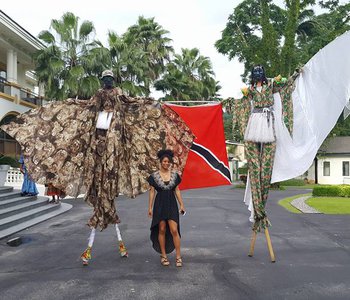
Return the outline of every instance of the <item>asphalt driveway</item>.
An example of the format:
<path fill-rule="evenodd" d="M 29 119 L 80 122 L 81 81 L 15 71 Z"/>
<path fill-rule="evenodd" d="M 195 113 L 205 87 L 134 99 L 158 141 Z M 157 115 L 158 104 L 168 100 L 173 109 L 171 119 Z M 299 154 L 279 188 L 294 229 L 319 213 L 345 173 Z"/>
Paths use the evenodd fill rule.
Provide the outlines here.
<path fill-rule="evenodd" d="M 251 234 L 248 211 L 242 200 L 244 191 L 230 186 L 222 187 L 183 191 L 187 215 L 181 218 L 183 267 L 176 269 L 174 253 L 169 256 L 171 264 L 168 268 L 160 265 L 159 256 L 151 247 L 149 237 L 150 221 L 147 216 L 148 195 L 139 196 L 135 199 L 118 198 L 117 203 L 122 221 L 120 228 L 129 253 L 129 259 L 121 258 L 118 253 L 115 232 L 112 227 L 97 233 L 92 253 L 93 259 L 88 267 L 82 266 L 79 256 L 86 247 L 89 230 L 86 224 L 92 210 L 81 200 L 68 200 L 74 207 L 69 212 L 16 234 L 23 237 L 24 243 L 18 247 L 8 247 L 5 240 L 0 240 L 0 299 L 182 299 L 350 299 L 350 215 L 293 214 L 278 205 L 278 200 L 292 195 L 305 193 L 305 190 L 271 191 L 268 206 L 268 212 L 272 225 L 270 232 L 277 263 L 271 263 L 264 234 L 259 234 L 256 243 L 254 257 L 247 257 Z"/>

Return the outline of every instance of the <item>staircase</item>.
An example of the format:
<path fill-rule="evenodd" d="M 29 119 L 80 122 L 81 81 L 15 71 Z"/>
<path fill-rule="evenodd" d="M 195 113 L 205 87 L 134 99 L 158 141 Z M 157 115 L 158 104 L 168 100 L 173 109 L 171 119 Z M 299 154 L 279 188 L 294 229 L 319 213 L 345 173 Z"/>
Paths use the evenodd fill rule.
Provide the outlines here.
<path fill-rule="evenodd" d="M 72 208 L 72 205 L 66 203 L 52 204 L 48 204 L 48 197 L 34 196 L 21 196 L 21 192 L 18 190 L 14 190 L 13 187 L 0 187 L 0 239 L 4 238 L 12 234 L 44 221 L 67 211 Z"/>

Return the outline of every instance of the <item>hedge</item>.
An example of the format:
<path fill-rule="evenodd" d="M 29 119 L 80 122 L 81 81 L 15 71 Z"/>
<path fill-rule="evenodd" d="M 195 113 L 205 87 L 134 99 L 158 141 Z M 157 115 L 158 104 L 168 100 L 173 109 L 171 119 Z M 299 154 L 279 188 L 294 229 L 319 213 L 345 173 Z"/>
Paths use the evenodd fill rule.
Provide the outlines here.
<path fill-rule="evenodd" d="M 289 180 L 288 180 L 280 182 L 280 185 L 283 186 L 303 186 L 305 185 L 305 181 L 302 179 L 291 179 Z"/>
<path fill-rule="evenodd" d="M 12 157 L 6 156 L 1 156 L 0 159 L 0 165 L 9 165 L 14 168 L 19 168 L 19 164 L 18 160 Z"/>
<path fill-rule="evenodd" d="M 313 189 L 312 195 L 315 196 L 326 196 L 345 197 L 350 197 L 350 185 L 318 185 L 320 186 L 315 186 Z"/>

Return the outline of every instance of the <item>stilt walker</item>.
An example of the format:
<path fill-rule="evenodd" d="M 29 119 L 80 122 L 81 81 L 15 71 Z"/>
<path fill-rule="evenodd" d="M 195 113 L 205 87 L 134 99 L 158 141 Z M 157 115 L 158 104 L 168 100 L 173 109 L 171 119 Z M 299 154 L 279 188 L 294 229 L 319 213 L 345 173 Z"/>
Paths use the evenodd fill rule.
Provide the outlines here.
<path fill-rule="evenodd" d="M 115 199 L 121 194 L 134 199 L 138 194 L 148 191 L 149 185 L 146 178 L 158 169 L 157 156 L 158 149 L 173 149 L 175 169 L 182 173 L 194 136 L 189 128 L 174 110 L 150 98 L 135 98 L 124 95 L 120 89 L 114 86 L 114 76 L 112 70 L 105 70 L 102 74 L 103 87 L 89 100 L 70 99 L 49 104 L 20 115 L 10 124 L 2 126 L 3 130 L 16 139 L 22 147 L 24 160 L 33 179 L 40 184 L 49 183 L 73 197 L 85 194 L 85 200 L 93 209 L 93 214 L 87 224 L 91 230 L 87 249 L 81 255 L 82 264 L 87 265 L 91 259 L 91 254 L 97 227 L 103 230 L 112 224 L 116 231 L 119 252 L 122 257 L 128 257 L 128 252 L 122 238 L 118 225 L 120 221 L 115 204 Z"/>
<path fill-rule="evenodd" d="M 234 116 L 234 124 L 236 123 L 244 140 L 245 150 L 248 163 L 248 170 L 249 174 L 247 182 L 247 189 L 250 188 L 251 193 L 248 194 L 252 199 L 254 211 L 253 235 L 251 241 L 249 256 L 253 256 L 257 233 L 264 229 L 272 262 L 274 262 L 275 258 L 268 230 L 270 223 L 267 217 L 265 208 L 268 196 L 276 146 L 275 122 L 273 105 L 274 103 L 273 94 L 279 92 L 284 102 L 283 111 L 285 122 L 289 130 L 292 131 L 292 106 L 290 100 L 291 91 L 294 85 L 294 81 L 298 75 L 297 72 L 288 80 L 280 76 L 267 80 L 263 66 L 257 65 L 252 69 L 251 76 L 251 87 L 242 90 L 243 95 L 242 99 L 230 99 L 226 102 Z"/>
<path fill-rule="evenodd" d="M 251 87 L 242 90 L 243 95 L 241 99 L 226 99 L 227 106 L 231 111 L 245 144 L 249 170 L 245 199 L 246 204 L 253 204 L 254 218 L 253 233 L 250 246 L 249 256 L 253 256 L 255 243 L 258 232 L 264 229 L 267 243 L 272 262 L 276 262 L 268 229 L 270 223 L 266 215 L 265 207 L 270 183 L 279 182 L 293 178 L 305 173 L 311 165 L 320 147 L 336 123 L 340 115 L 349 104 L 350 94 L 350 57 L 347 50 L 350 43 L 350 30 L 331 42 L 310 59 L 301 70 L 296 72 L 287 80 L 278 76 L 273 79 L 266 79 L 263 67 L 259 65 L 254 67 L 251 73 Z"/>

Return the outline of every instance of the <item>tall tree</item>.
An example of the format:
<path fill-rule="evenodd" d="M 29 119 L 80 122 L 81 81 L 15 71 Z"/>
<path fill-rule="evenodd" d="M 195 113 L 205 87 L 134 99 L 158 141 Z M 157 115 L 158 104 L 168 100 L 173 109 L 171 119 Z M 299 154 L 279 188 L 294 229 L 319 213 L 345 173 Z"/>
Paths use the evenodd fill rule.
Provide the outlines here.
<path fill-rule="evenodd" d="M 94 26 L 92 22 L 88 21 L 84 21 L 79 25 L 79 18 L 72 13 L 67 12 L 59 20 L 53 19 L 51 22 L 51 30 L 42 31 L 38 37 L 46 44 L 47 48 L 38 51 L 34 58 L 36 65 L 35 69 L 39 82 L 44 84 L 46 96 L 50 99 L 60 100 L 70 97 L 89 98 L 100 86 L 98 76 L 102 71 L 104 67 L 110 64 L 110 55 L 108 49 L 104 48 L 100 42 L 93 40 Z"/>
<path fill-rule="evenodd" d="M 221 88 L 215 80 L 211 62 L 209 58 L 202 56 L 197 48 L 191 49 L 182 49 L 182 54 L 175 54 L 173 59 L 166 67 L 166 71 L 163 77 L 155 83 L 155 88 L 166 93 L 165 99 L 171 100 L 210 100 L 216 97 L 218 90 Z"/>
<path fill-rule="evenodd" d="M 316 16 L 313 9 L 316 0 L 285 0 L 285 8 L 278 7 L 270 0 L 243 0 L 234 10 L 233 14 L 229 15 L 228 22 L 222 33 L 222 37 L 215 44 L 218 51 L 231 59 L 236 58 L 246 66 L 243 76 L 245 79 L 253 64 L 262 63 L 266 66 L 267 73 L 273 76 L 280 73 L 284 76 L 290 75 L 297 65 L 304 63 L 312 57 L 317 51 L 343 32 L 349 29 L 349 20 L 350 4 L 340 5 L 338 0 L 322 1 L 318 2 L 326 12 L 320 15 Z"/>
<path fill-rule="evenodd" d="M 145 81 L 148 81 L 146 73 L 148 66 L 145 58 L 144 60 L 145 53 L 141 47 L 136 47 L 130 40 L 119 36 L 114 32 L 110 31 L 108 35 L 108 39 L 112 62 L 112 67 L 115 77 L 117 86 L 121 87 L 123 91 L 131 96 L 149 95 L 149 89 L 145 85 Z"/>
<path fill-rule="evenodd" d="M 154 81 L 158 79 L 165 70 L 166 63 L 170 61 L 170 56 L 173 51 L 173 47 L 170 45 L 171 39 L 166 36 L 170 33 L 151 18 L 145 18 L 140 15 L 136 24 L 129 27 L 123 37 L 123 39 L 127 45 L 138 48 L 143 51 L 142 59 L 148 65 L 144 70 L 144 77 L 143 79 L 145 88 L 149 95 L 150 91 L 150 88 Z"/>

